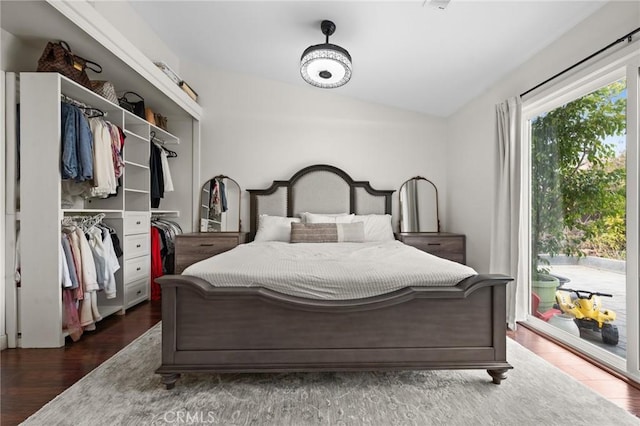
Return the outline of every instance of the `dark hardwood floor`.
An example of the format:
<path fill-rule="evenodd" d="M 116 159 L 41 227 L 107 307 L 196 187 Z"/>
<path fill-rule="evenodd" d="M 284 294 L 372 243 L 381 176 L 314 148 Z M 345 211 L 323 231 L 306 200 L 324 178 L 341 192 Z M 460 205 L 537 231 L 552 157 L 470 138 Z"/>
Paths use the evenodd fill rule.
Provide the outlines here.
<path fill-rule="evenodd" d="M 112 316 L 100 322 L 96 332 L 86 333 L 79 342 L 69 343 L 63 348 L 55 349 L 9 349 L 1 352 L 1 411 L 0 424 L 7 426 L 20 423 L 52 399 L 146 331 L 160 320 L 160 303 L 148 302 L 136 307 L 123 316 Z M 640 389 L 605 371 L 558 345 L 524 327 L 519 327 L 516 333 L 509 332 L 509 336 L 521 344 L 613 402 L 640 417 Z"/>
<path fill-rule="evenodd" d="M 0 424 L 4 426 L 19 424 L 56 396 L 120 350 L 161 320 L 160 302 L 145 302 L 127 311 L 126 315 L 113 315 L 97 323 L 97 331 L 85 333 L 78 342 L 71 342 L 68 337 L 64 348 L 52 349 L 8 349 L 0 352 L 1 370 L 1 409 Z"/>

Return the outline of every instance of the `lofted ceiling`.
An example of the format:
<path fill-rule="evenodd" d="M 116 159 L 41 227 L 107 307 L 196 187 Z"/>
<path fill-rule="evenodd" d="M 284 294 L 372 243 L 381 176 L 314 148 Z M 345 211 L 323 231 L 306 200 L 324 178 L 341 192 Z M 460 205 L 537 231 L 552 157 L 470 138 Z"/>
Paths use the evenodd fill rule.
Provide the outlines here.
<path fill-rule="evenodd" d="M 444 10 L 431 6 L 428 1 L 195 1 L 131 2 L 134 8 L 180 58 L 208 65 L 222 70 L 247 74 L 288 83 L 313 90 L 329 90 L 342 95 L 389 106 L 446 117 L 497 82 L 605 4 L 604 0 L 566 0 L 506 1 L 452 0 Z M 337 28 L 330 41 L 347 49 L 353 58 L 353 77 L 347 85 L 336 89 L 319 89 L 307 85 L 299 75 L 300 56 L 307 46 L 325 42 L 319 24 L 324 18 L 334 21 Z M 552 69 L 548 76 L 560 70 Z"/>

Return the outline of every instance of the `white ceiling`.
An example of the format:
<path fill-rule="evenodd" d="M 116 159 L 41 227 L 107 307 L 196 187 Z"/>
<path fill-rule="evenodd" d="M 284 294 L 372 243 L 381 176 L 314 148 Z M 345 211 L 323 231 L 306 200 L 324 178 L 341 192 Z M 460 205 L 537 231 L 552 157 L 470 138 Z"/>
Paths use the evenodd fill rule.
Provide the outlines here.
<path fill-rule="evenodd" d="M 316 90 L 331 90 L 339 94 L 367 101 L 439 116 L 447 116 L 484 91 L 602 6 L 607 1 L 559 1 L 499 1 L 453 0 L 444 11 L 424 4 L 424 0 L 404 1 L 196 1 L 132 2 L 133 6 L 167 44 L 182 58 L 212 66 L 218 69 L 249 74 Z M 330 41 L 347 49 L 353 58 L 353 77 L 347 85 L 336 89 L 318 89 L 307 85 L 299 75 L 300 56 L 307 46 L 324 42 L 319 23 L 324 19 L 334 20 L 337 28 Z M 552 69 L 549 75 L 561 70 Z"/>

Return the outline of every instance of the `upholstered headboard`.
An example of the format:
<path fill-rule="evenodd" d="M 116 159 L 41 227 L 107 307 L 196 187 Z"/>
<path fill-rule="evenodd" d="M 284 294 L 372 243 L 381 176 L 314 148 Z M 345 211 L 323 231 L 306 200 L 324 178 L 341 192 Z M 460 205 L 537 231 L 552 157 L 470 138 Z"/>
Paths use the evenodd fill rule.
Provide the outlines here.
<path fill-rule="evenodd" d="M 256 233 L 258 222 L 258 216 L 262 214 L 281 216 L 296 217 L 305 212 L 322 213 L 388 214 L 392 213 L 392 195 L 395 190 L 376 190 L 371 187 L 368 181 L 354 181 L 347 173 L 333 166 L 327 165 L 312 165 L 297 172 L 288 180 L 276 180 L 268 189 L 249 189 L 250 199 L 250 229 L 251 239 Z"/>

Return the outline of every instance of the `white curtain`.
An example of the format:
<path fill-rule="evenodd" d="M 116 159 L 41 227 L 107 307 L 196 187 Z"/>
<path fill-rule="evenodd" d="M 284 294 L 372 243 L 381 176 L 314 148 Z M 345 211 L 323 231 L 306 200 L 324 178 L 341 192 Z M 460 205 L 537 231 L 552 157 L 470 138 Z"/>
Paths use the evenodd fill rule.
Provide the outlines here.
<path fill-rule="evenodd" d="M 515 280 L 507 285 L 507 321 L 509 328 L 515 330 L 516 321 L 525 319 L 528 311 L 527 307 L 528 299 L 528 249 L 527 215 L 525 211 L 525 194 L 521 188 L 523 168 L 523 152 L 521 132 L 521 102 L 519 98 L 514 97 L 496 105 L 497 123 L 497 150 L 498 156 L 494 211 L 491 237 L 490 260 L 490 272 L 508 274 Z"/>

